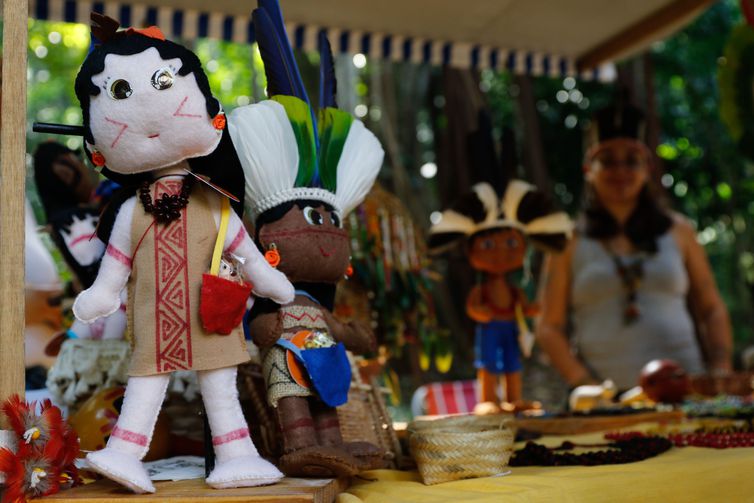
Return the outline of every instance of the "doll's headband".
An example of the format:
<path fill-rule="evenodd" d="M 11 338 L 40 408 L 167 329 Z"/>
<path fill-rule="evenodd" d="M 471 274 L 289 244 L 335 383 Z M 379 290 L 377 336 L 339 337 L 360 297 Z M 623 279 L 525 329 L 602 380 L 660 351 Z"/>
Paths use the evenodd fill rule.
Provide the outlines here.
<path fill-rule="evenodd" d="M 157 26 L 152 26 L 142 29 L 129 28 L 125 30 L 119 31 L 120 23 L 116 20 L 107 16 L 94 12 L 90 14 L 91 24 L 91 34 L 101 43 L 106 43 L 120 36 L 127 36 L 135 34 L 140 34 L 152 38 L 164 41 L 165 37 L 162 31 Z"/>

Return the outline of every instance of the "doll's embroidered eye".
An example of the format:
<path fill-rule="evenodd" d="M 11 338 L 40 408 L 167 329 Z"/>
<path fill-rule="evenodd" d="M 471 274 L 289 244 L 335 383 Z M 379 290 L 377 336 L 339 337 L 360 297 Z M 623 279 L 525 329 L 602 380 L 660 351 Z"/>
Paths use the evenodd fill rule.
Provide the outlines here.
<path fill-rule="evenodd" d="M 331 222 L 335 227 L 342 228 L 342 221 L 340 217 L 337 212 L 333 211 L 331 214 Z"/>
<path fill-rule="evenodd" d="M 506 242 L 507 246 L 512 249 L 518 247 L 519 243 L 517 239 L 515 238 L 509 238 Z"/>
<path fill-rule="evenodd" d="M 158 70 L 154 73 L 151 79 L 151 83 L 154 88 L 158 90 L 164 90 L 169 88 L 172 86 L 174 79 L 173 73 L 170 68 L 165 67 Z"/>
<path fill-rule="evenodd" d="M 133 92 L 131 87 L 128 81 L 122 79 L 118 79 L 113 82 L 110 87 L 110 94 L 113 99 L 120 100 L 128 98 Z"/>
<path fill-rule="evenodd" d="M 481 248 L 484 250 L 489 250 L 493 248 L 494 248 L 494 244 L 493 240 L 489 239 L 486 239 L 481 242 Z"/>
<path fill-rule="evenodd" d="M 321 225 L 324 223 L 324 219 L 321 213 L 310 206 L 306 206 L 303 211 L 304 217 L 307 222 L 311 225 Z"/>

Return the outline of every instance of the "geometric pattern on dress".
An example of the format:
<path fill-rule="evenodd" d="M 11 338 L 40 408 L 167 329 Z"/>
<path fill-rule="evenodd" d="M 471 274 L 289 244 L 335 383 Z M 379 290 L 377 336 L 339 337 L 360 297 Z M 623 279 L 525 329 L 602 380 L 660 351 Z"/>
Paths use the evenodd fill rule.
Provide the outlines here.
<path fill-rule="evenodd" d="M 191 368 L 192 361 L 190 305 L 188 282 L 187 215 L 185 206 L 181 211 L 181 218 L 166 225 L 155 223 L 154 232 L 156 299 L 155 309 L 156 331 L 156 361 L 157 373 Z M 155 182 L 154 201 L 163 193 L 180 194 L 183 181 L 167 180 Z"/>

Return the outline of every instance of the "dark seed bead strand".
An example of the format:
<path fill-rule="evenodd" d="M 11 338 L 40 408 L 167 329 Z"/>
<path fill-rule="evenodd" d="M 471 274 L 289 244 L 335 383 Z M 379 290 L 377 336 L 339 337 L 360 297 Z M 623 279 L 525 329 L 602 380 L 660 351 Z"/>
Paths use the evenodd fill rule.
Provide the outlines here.
<path fill-rule="evenodd" d="M 154 215 L 155 218 L 158 223 L 168 224 L 180 218 L 182 209 L 186 207 L 189 201 L 189 197 L 193 183 L 193 178 L 184 178 L 181 188 L 180 193 L 171 195 L 164 193 L 156 201 L 152 202 L 150 184 L 148 181 L 144 181 L 139 190 L 139 197 L 146 212 Z"/>
<path fill-rule="evenodd" d="M 672 443 L 663 437 L 650 436 L 646 437 L 635 437 L 616 441 L 606 445 L 607 450 L 591 451 L 577 454 L 570 452 L 558 453 L 557 450 L 570 450 L 579 445 L 567 441 L 554 449 L 528 441 L 524 448 L 515 452 L 510 462 L 510 466 L 572 466 L 577 465 L 592 466 L 612 464 L 623 464 L 639 461 L 659 455 L 672 447 Z"/>

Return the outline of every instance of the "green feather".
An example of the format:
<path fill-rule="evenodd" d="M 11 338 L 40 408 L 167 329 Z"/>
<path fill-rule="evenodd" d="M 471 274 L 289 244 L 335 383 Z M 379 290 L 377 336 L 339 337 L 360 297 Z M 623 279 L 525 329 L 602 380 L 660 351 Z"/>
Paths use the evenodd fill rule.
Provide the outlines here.
<path fill-rule="evenodd" d="M 318 112 L 318 123 L 320 143 L 319 162 L 320 177 L 323 188 L 335 193 L 337 186 L 337 168 L 353 119 L 351 114 L 335 108 L 328 107 Z"/>
<path fill-rule="evenodd" d="M 304 187 L 309 185 L 315 172 L 317 159 L 316 158 L 315 134 L 309 105 L 301 99 L 292 96 L 282 95 L 275 95 L 271 99 L 281 104 L 285 109 L 290 122 L 297 142 L 299 153 L 299 163 L 298 172 L 295 183 L 295 187 Z"/>

